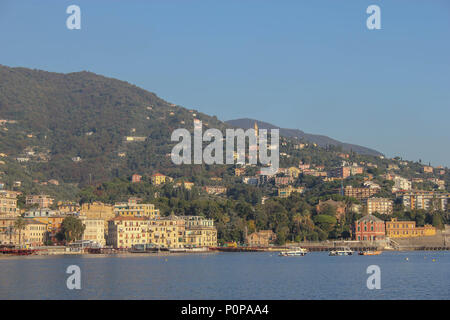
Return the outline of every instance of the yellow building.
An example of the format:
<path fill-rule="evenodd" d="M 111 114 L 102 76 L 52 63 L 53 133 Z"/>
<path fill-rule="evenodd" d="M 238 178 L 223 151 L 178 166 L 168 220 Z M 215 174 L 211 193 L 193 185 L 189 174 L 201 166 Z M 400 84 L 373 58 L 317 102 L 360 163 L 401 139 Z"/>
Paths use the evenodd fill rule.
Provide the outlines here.
<path fill-rule="evenodd" d="M 155 185 L 159 185 L 164 184 L 164 183 L 173 181 L 173 179 L 172 178 L 159 173 L 156 173 L 151 176 L 151 183 Z"/>
<path fill-rule="evenodd" d="M 131 248 L 135 245 L 140 244 L 148 244 L 148 219 L 140 217 L 130 217 L 120 216 L 114 218 L 108 222 L 108 231 L 107 244 L 112 246 L 115 248 Z"/>
<path fill-rule="evenodd" d="M 295 188 L 290 185 L 284 188 L 278 188 L 278 197 L 283 198 L 287 198 L 293 193 L 303 193 L 304 191 L 304 187 L 299 187 Z"/>
<path fill-rule="evenodd" d="M 436 229 L 430 225 L 426 225 L 423 227 L 416 227 L 416 221 L 398 221 L 397 218 L 392 218 L 391 221 L 386 222 L 386 232 L 388 237 L 393 238 L 404 238 L 426 236 L 431 236 L 436 235 Z"/>
<path fill-rule="evenodd" d="M 191 247 L 213 247 L 217 246 L 217 230 L 212 219 L 206 219 L 202 217 L 198 216 L 185 216 L 181 218 L 185 221 L 185 237 L 184 241 L 186 246 Z"/>
<path fill-rule="evenodd" d="M 81 208 L 79 204 L 75 202 L 65 201 L 58 201 L 57 206 L 57 208 L 60 212 L 65 213 L 79 212 Z"/>
<path fill-rule="evenodd" d="M 156 247 L 165 248 L 204 247 L 217 246 L 217 231 L 212 220 L 194 216 L 182 217 L 172 215 L 167 217 L 158 217 L 151 219 L 139 217 L 130 217 L 120 216 L 109 221 L 108 228 L 108 244 L 116 248 L 131 248 L 135 245 L 150 244 Z"/>
<path fill-rule="evenodd" d="M 179 182 L 175 183 L 174 187 L 182 187 L 188 190 L 190 190 L 194 187 L 194 183 L 190 182 L 183 181 L 185 182 Z"/>
<path fill-rule="evenodd" d="M 183 248 L 185 243 L 184 236 L 185 238 L 185 224 L 184 220 L 172 215 L 168 217 L 162 217 L 149 221 L 148 227 L 149 239 L 149 243 L 154 245 L 158 247 L 169 248 Z"/>
<path fill-rule="evenodd" d="M 14 191 L 0 190 L 0 216 L 7 216 L 14 217 L 19 215 L 19 211 L 17 207 L 17 196 L 19 193 Z"/>
<path fill-rule="evenodd" d="M 80 218 L 95 219 L 102 219 L 104 222 L 104 228 L 106 235 L 108 231 L 108 221 L 114 218 L 116 215 L 114 212 L 114 205 L 105 204 L 101 202 L 94 202 L 92 203 L 85 203 L 81 205 L 80 214 Z"/>
<path fill-rule="evenodd" d="M 32 220 L 34 220 L 44 224 L 46 226 L 46 230 L 48 233 L 50 238 L 51 238 L 55 237 L 58 232 L 60 231 L 61 225 L 65 217 L 60 215 L 54 215 L 52 216 L 37 216 L 32 218 Z M 30 218 L 24 218 L 28 220 Z"/>
<path fill-rule="evenodd" d="M 14 225 L 17 219 L 18 218 L 0 218 L 0 244 L 9 244 L 25 246 L 30 246 L 35 247 L 44 245 L 47 238 L 47 229 L 45 224 L 38 221 L 34 219 L 24 219 L 25 223 L 25 226 L 23 230 L 18 230 L 14 228 Z"/>
<path fill-rule="evenodd" d="M 298 178 L 299 174 L 300 176 L 301 170 L 299 168 L 295 167 L 289 167 L 287 170 L 287 175 L 294 178 Z"/>
<path fill-rule="evenodd" d="M 155 218 L 160 215 L 159 210 L 160 209 L 156 209 L 154 204 L 140 204 L 138 199 L 134 198 L 130 198 L 127 203 L 116 203 L 114 206 L 114 212 L 115 216 L 138 217 Z"/>

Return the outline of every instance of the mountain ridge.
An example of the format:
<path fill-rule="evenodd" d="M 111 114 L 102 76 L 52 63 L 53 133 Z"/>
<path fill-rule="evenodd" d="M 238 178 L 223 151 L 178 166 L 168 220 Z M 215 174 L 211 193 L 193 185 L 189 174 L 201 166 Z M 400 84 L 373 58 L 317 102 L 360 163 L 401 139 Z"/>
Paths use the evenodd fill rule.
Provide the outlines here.
<path fill-rule="evenodd" d="M 303 139 L 311 143 L 315 143 L 319 146 L 324 148 L 328 145 L 339 146 L 345 151 L 352 151 L 361 154 L 365 155 L 382 156 L 383 154 L 376 150 L 359 145 L 342 142 L 324 135 L 306 133 L 303 131 L 298 129 L 294 129 L 282 128 L 272 124 L 258 120 L 249 118 L 240 118 L 238 119 L 228 120 L 224 122 L 234 127 L 239 128 L 246 129 L 253 128 L 255 121 L 260 129 L 280 129 L 280 136 L 292 138 Z"/>

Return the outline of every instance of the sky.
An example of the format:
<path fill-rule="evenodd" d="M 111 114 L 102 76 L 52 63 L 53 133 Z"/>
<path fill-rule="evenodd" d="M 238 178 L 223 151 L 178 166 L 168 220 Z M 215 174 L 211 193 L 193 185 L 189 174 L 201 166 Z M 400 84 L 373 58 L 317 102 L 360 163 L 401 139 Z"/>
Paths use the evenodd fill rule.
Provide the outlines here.
<path fill-rule="evenodd" d="M 291 0 L 119 0 L 0 0 L 0 64 L 13 67 L 25 67 L 65 73 L 85 70 L 127 81 L 153 92 L 169 102 L 216 116 L 222 120 L 250 117 L 286 128 L 297 128 L 309 133 L 324 134 L 341 141 L 373 148 L 391 157 L 399 156 L 406 159 L 450 167 L 450 0 Z M 66 8 L 73 3 L 81 8 L 81 30 L 69 30 L 66 26 Z M 368 6 L 376 4 L 381 8 L 381 30 L 369 30 L 366 25 Z"/>

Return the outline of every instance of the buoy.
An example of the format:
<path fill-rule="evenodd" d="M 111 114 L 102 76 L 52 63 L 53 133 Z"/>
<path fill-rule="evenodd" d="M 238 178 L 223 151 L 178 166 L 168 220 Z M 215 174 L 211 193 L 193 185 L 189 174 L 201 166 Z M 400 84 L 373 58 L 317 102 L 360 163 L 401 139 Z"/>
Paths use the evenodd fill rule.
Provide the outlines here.
<path fill-rule="evenodd" d="M 434 262 L 437 260 L 433 259 L 431 260 Z"/>
<path fill-rule="evenodd" d="M 406 261 L 409 261 L 409 258 L 405 258 Z"/>

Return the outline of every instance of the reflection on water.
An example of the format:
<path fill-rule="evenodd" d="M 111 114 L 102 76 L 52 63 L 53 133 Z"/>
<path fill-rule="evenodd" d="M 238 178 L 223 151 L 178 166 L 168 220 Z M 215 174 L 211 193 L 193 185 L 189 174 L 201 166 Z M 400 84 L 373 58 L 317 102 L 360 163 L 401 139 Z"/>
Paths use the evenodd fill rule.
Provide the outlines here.
<path fill-rule="evenodd" d="M 379 256 L 366 256 L 330 257 L 325 253 L 310 253 L 304 257 L 279 257 L 274 253 L 216 253 L 181 255 L 147 255 L 101 256 L 92 255 L 76 256 L 62 256 L 0 257 L 0 299 L 450 299 L 450 252 L 385 252 Z M 69 290 L 66 286 L 67 275 L 66 268 L 70 265 L 78 265 L 81 269 L 81 290 Z M 381 290 L 368 290 L 365 282 L 369 276 L 366 272 L 367 267 L 373 264 L 381 267 Z"/>

